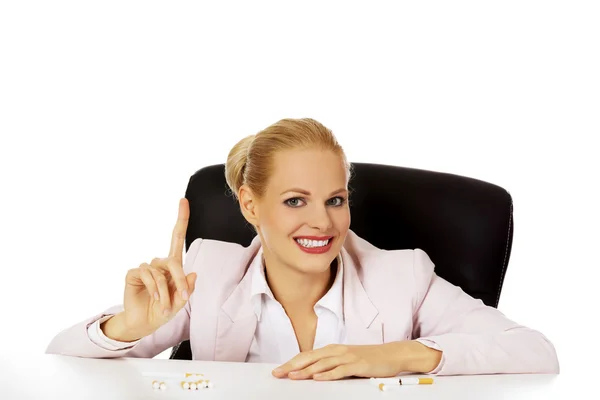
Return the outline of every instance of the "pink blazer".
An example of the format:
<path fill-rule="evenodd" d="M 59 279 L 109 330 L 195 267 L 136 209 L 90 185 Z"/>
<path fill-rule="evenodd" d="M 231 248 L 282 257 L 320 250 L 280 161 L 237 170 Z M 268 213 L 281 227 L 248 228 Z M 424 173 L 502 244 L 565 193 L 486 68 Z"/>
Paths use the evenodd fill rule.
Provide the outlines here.
<path fill-rule="evenodd" d="M 426 253 L 419 249 L 386 251 L 377 248 L 350 231 L 341 252 L 344 268 L 343 294 L 347 344 L 376 344 L 420 338 L 435 342 L 443 352 L 443 363 L 435 374 L 443 375 L 505 373 L 559 373 L 559 365 L 554 346 L 544 335 L 537 331 L 513 322 L 496 309 L 485 305 L 435 274 L 434 265 Z M 150 358 L 189 338 L 194 359 L 244 362 L 254 336 L 257 321 L 250 300 L 250 275 L 245 272 L 261 245 L 257 236 L 247 248 L 237 244 L 198 238 L 192 243 L 184 259 L 184 273 L 197 272 L 196 288 L 185 307 L 169 322 L 131 348 L 117 351 L 104 350 L 88 339 L 87 327 L 101 317 L 121 312 L 122 305 L 112 307 L 61 332 L 53 338 L 47 349 L 47 353 L 99 358 L 126 357 L 139 357 Z"/>

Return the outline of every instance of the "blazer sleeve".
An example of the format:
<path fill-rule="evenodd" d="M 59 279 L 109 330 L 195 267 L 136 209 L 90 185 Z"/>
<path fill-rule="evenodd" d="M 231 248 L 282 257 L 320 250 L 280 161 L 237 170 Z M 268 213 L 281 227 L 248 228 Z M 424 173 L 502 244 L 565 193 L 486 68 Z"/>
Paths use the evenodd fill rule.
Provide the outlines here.
<path fill-rule="evenodd" d="M 113 315 L 123 311 L 123 305 L 116 305 L 98 314 L 84 320 L 58 333 L 51 341 L 46 350 L 46 354 L 57 354 L 90 358 L 111 358 L 126 357 L 151 358 L 189 338 L 190 304 L 193 294 L 186 304 L 173 318 L 150 335 L 142 338 L 132 346 L 118 350 L 110 350 L 98 345 L 91 340 L 88 333 L 88 329 L 93 323 L 106 316 Z M 191 244 L 184 261 L 184 271 L 186 275 L 194 270 L 194 264 L 203 239 L 198 238 Z"/>
<path fill-rule="evenodd" d="M 521 325 L 509 319 L 498 310 L 467 294 L 459 287 L 452 284 L 435 274 L 434 265 L 426 253 L 417 248 L 414 252 L 414 271 L 418 293 L 417 307 L 413 319 L 413 335 L 419 342 L 442 351 L 442 362 L 429 374 L 440 375 L 464 375 L 510 373 L 559 373 L 559 364 L 554 346 L 544 335 L 537 331 Z"/>

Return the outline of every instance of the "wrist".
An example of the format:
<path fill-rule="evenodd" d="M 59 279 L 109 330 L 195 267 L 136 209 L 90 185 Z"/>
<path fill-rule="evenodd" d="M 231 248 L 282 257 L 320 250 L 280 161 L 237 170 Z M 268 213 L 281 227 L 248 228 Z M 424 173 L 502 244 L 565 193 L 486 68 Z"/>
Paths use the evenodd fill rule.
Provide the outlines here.
<path fill-rule="evenodd" d="M 113 316 L 100 324 L 100 328 L 104 335 L 108 338 L 116 341 L 123 342 L 132 342 L 140 339 L 145 335 L 137 333 L 134 330 L 127 326 L 123 317 L 123 313 L 118 313 Z"/>
<path fill-rule="evenodd" d="M 427 373 L 434 370 L 438 366 L 441 361 L 442 355 L 442 351 L 431 348 L 415 340 L 387 343 L 391 346 L 390 353 L 394 359 L 394 363 L 397 367 L 398 373 L 404 372 Z"/>

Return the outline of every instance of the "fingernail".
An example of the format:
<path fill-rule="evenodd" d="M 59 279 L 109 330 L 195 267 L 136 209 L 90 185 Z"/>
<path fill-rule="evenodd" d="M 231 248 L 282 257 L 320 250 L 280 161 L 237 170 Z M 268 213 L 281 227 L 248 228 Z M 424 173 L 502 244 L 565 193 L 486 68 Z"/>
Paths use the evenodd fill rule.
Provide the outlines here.
<path fill-rule="evenodd" d="M 154 298 L 158 301 L 159 300 L 159 296 L 158 292 L 155 292 L 154 294 Z"/>
<path fill-rule="evenodd" d="M 184 300 L 188 300 L 189 296 L 187 290 L 183 290 L 182 293 L 182 297 Z"/>
<path fill-rule="evenodd" d="M 164 316 L 168 316 L 170 314 L 170 310 L 169 309 L 165 309 L 163 313 Z"/>
<path fill-rule="evenodd" d="M 276 374 L 281 374 L 283 371 L 283 369 L 281 368 L 277 368 L 272 371 Z"/>

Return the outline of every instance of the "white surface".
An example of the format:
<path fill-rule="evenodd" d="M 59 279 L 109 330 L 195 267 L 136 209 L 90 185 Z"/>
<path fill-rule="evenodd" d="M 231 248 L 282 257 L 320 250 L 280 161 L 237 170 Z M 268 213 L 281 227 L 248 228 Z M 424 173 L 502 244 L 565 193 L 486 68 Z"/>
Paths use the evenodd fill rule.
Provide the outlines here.
<path fill-rule="evenodd" d="M 84 399 L 89 400 L 104 399 L 117 400 L 189 398 L 193 396 L 204 399 L 258 399 L 313 400 L 328 399 L 360 400 L 394 398 L 427 399 L 512 399 L 557 399 L 575 393 L 579 389 L 590 390 L 592 383 L 588 380 L 574 385 L 563 375 L 505 375 L 434 377 L 434 384 L 402 387 L 397 390 L 383 393 L 367 379 L 355 379 L 329 382 L 295 381 L 274 378 L 270 373 L 274 365 L 266 364 L 206 362 L 156 359 L 89 359 L 50 355 L 42 355 L 36 357 L 12 358 L 0 360 L 2 399 Z M 152 382 L 162 373 L 177 373 L 201 373 L 215 385 L 211 389 L 201 389 L 192 393 L 179 388 L 178 381 L 169 376 L 164 381 L 168 386 L 166 390 L 152 389 Z M 157 377 L 143 376 L 150 373 L 156 373 Z"/>

